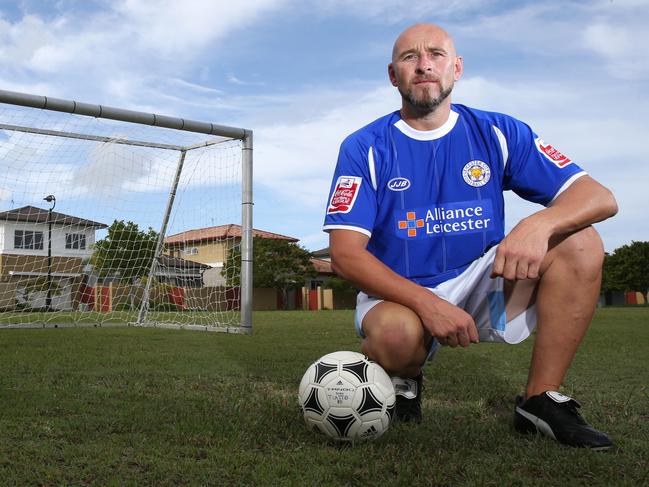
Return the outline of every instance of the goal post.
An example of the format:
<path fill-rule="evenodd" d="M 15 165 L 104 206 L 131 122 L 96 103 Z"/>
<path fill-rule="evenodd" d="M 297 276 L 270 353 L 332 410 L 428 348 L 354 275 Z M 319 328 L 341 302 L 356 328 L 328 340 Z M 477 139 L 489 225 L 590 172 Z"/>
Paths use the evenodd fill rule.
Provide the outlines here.
<path fill-rule="evenodd" d="M 251 130 L 143 112 L 0 90 L 0 299 L 0 327 L 23 326 L 102 326 L 124 324 L 252 333 L 253 149 Z M 233 264 L 227 255 L 240 251 L 241 261 Z"/>

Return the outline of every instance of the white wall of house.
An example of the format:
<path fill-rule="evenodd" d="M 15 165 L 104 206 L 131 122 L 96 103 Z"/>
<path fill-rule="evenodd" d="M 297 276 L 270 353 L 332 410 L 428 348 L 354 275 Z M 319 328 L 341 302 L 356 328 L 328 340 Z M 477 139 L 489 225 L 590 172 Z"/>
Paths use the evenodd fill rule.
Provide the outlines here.
<path fill-rule="evenodd" d="M 73 309 L 73 279 L 59 279 L 57 282 L 58 293 L 54 293 L 51 297 L 51 309 L 62 311 L 69 311 Z M 33 292 L 26 300 L 25 291 L 25 287 L 21 285 L 17 289 L 17 293 L 16 298 L 18 303 L 24 303 L 33 308 L 45 308 L 47 303 L 47 292 Z"/>
<path fill-rule="evenodd" d="M 203 275 L 204 287 L 213 287 L 226 286 L 227 283 L 225 278 L 222 274 L 223 265 L 215 267 L 213 267 L 205 271 Z"/>
<path fill-rule="evenodd" d="M 20 255 L 37 255 L 48 256 L 48 223 L 1 222 L 0 225 L 0 253 Z M 84 259 L 90 257 L 92 253 L 92 246 L 95 241 L 95 228 L 89 227 L 52 224 L 52 256 L 75 257 Z M 16 249 L 14 245 L 15 230 L 32 231 L 43 232 L 43 249 Z M 85 235 L 85 249 L 70 249 L 66 248 L 66 234 L 76 234 Z"/>

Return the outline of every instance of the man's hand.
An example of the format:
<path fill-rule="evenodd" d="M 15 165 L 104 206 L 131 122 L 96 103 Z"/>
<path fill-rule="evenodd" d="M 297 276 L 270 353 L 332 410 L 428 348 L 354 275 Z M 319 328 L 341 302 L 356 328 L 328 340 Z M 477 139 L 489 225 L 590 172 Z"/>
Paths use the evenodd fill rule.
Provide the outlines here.
<path fill-rule="evenodd" d="M 584 175 L 575 181 L 546 208 L 524 219 L 503 239 L 498 248 L 492 270 L 491 277 L 501 276 L 508 280 L 536 279 L 540 277 L 540 270 L 552 240 L 572 233 L 614 215 L 617 211 L 617 204 L 611 192 L 588 175 Z"/>
<path fill-rule="evenodd" d="M 337 274 L 349 280 L 369 295 L 378 296 L 386 300 L 403 305 L 417 313 L 427 331 L 441 343 L 453 347 L 470 345 L 479 341 L 477 329 L 473 318 L 463 310 L 440 298 L 427 289 L 397 274 L 369 253 L 366 248 L 369 237 L 356 231 L 342 230 L 333 230 L 330 234 L 330 249 L 332 257 L 332 265 Z"/>
<path fill-rule="evenodd" d="M 419 316 L 425 328 L 443 345 L 454 347 L 460 346 L 467 347 L 472 343 L 478 343 L 479 339 L 478 332 L 474 320 L 470 315 L 460 308 L 442 299 L 427 291 L 428 295 L 423 298 L 419 307 L 415 310 Z"/>
<path fill-rule="evenodd" d="M 492 278 L 500 276 L 510 281 L 538 278 L 541 265 L 548 251 L 548 244 L 551 233 L 542 222 L 525 219 L 520 222 L 500 243 L 497 250 L 491 273 Z"/>

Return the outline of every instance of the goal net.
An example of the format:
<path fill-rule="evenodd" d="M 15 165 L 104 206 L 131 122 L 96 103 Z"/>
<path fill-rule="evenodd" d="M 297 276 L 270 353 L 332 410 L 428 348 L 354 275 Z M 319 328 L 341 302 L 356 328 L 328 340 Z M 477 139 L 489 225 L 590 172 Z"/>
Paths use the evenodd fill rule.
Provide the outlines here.
<path fill-rule="evenodd" d="M 150 114 L 29 95 L 0 91 L 0 327 L 85 326 L 129 325 L 170 327 L 251 333 L 252 159 L 251 133 L 247 130 Z"/>

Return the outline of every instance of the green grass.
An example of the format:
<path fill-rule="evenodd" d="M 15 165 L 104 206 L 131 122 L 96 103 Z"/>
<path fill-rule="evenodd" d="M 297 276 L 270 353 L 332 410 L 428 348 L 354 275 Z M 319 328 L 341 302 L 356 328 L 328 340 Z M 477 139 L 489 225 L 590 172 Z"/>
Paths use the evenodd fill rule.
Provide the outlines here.
<path fill-rule="evenodd" d="M 130 311 L 113 311 L 104 313 L 93 311 L 60 311 L 44 312 L 8 311 L 0 312 L 0 325 L 24 325 L 45 324 L 49 327 L 65 324 L 76 324 L 84 326 L 93 325 L 101 326 L 105 324 L 125 323 L 138 322 L 138 310 Z M 225 311 L 221 312 L 205 311 L 148 311 L 146 317 L 148 322 L 167 322 L 181 324 L 198 324 L 208 326 L 213 326 L 215 322 L 232 326 L 238 326 L 240 319 L 238 311 Z"/>
<path fill-rule="evenodd" d="M 460 350 L 443 349 L 426 370 L 423 423 L 419 426 L 396 424 L 378 441 L 345 448 L 329 444 L 305 428 L 297 407 L 297 386 L 304 371 L 313 360 L 330 351 L 358 348 L 350 311 L 324 312 L 256 312 L 254 336 L 169 330 L 124 328 L 0 329 L 0 485 L 162 485 L 275 486 L 584 485 L 649 485 L 649 389 L 646 384 L 649 346 L 649 308 L 600 309 L 568 376 L 563 391 L 582 400 L 584 417 L 613 436 L 618 448 L 606 454 L 563 447 L 541 437 L 521 438 L 511 427 L 512 402 L 525 380 L 532 340 L 517 346 L 486 344 Z"/>

